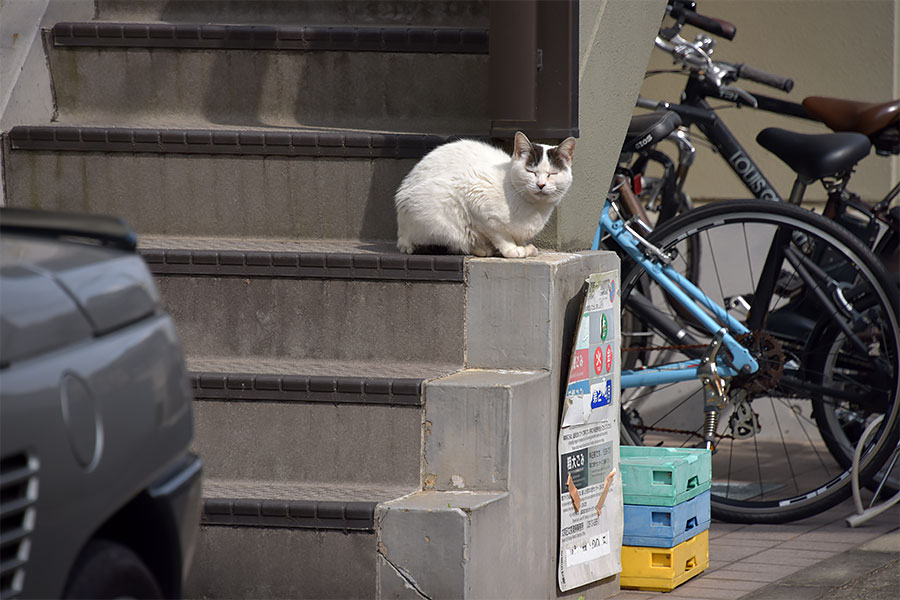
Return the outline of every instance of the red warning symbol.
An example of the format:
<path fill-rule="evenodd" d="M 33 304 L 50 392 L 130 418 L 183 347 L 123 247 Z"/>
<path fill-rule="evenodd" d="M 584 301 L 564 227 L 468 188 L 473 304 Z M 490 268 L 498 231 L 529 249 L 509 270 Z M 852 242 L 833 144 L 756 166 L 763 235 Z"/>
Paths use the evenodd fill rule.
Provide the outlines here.
<path fill-rule="evenodd" d="M 604 360 L 602 347 L 598 347 L 595 351 L 594 358 L 594 367 L 595 373 L 599 375 L 603 373 Z"/>
<path fill-rule="evenodd" d="M 606 350 L 606 369 L 609 374 L 612 370 L 613 356 L 613 350 L 611 345 L 607 345 Z"/>

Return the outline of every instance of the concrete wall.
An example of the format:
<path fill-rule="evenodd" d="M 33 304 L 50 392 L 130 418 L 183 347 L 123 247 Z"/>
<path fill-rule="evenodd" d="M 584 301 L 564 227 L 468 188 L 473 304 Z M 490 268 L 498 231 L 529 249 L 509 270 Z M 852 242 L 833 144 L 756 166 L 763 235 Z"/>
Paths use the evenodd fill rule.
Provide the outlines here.
<path fill-rule="evenodd" d="M 609 185 L 653 44 L 666 4 L 666 0 L 580 0 L 579 136 L 573 168 L 575 176 L 572 187 L 541 236 L 539 245 L 566 250 L 586 249 L 590 246 L 602 203 Z"/>
<path fill-rule="evenodd" d="M 738 26 L 734 41 L 719 40 L 714 57 L 731 62 L 747 64 L 794 79 L 795 87 L 789 95 L 748 81 L 740 84 L 748 90 L 797 102 L 810 95 L 829 96 L 872 102 L 883 102 L 900 97 L 900 0 L 699 0 L 698 6 L 700 13 L 725 19 Z M 720 111 L 721 117 L 781 193 L 787 196 L 794 178 L 791 170 L 754 141 L 759 131 L 771 126 L 811 133 L 823 133 L 831 130 L 815 123 L 748 109 Z M 698 144 L 698 157 L 685 188 L 694 199 L 742 198 L 750 195 L 720 157 Z M 874 152 L 862 162 L 851 182 L 851 189 L 872 201 L 880 199 L 900 176 L 900 158 L 875 156 Z M 685 82 L 682 75 L 657 75 L 646 80 L 641 93 L 649 98 L 677 101 Z M 672 61 L 667 53 L 654 49 L 648 69 L 671 69 Z M 817 184 L 809 188 L 806 198 L 825 199 L 822 187 Z M 692 41 L 699 30 L 685 26 L 682 36 Z"/>

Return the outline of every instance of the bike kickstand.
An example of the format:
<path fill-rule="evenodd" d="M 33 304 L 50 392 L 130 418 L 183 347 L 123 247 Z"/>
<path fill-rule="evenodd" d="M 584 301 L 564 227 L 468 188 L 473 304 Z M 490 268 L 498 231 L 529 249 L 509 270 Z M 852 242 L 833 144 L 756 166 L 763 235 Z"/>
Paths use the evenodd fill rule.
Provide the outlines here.
<path fill-rule="evenodd" d="M 718 375 L 716 359 L 721 347 L 726 330 L 722 328 L 714 335 L 713 339 L 701 358 L 697 373 L 704 389 L 704 408 L 705 418 L 703 436 L 706 448 L 715 453 L 715 434 L 717 426 L 719 410 L 727 403 L 724 379 Z"/>

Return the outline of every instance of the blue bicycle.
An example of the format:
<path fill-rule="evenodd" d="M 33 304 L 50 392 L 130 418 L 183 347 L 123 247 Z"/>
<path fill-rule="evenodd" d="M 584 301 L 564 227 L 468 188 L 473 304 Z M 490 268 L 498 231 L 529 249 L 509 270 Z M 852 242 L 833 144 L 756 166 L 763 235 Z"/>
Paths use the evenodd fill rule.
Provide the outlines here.
<path fill-rule="evenodd" d="M 850 465 L 833 446 L 847 438 L 847 422 L 856 420 L 862 429 L 880 416 L 884 417 L 862 452 L 859 473 L 863 484 L 876 475 L 898 442 L 899 346 L 897 288 L 871 250 L 838 224 L 794 205 L 757 199 L 715 203 L 683 213 L 652 230 L 632 208 L 638 208 L 624 165 L 603 207 L 593 247 L 614 247 L 622 256 L 622 443 L 713 448 L 712 512 L 715 518 L 735 522 L 784 522 L 815 515 L 851 495 Z M 837 141 L 831 146 L 805 148 L 803 160 L 837 171 L 849 170 L 857 159 Z M 624 154 L 636 143 L 655 143 L 677 127 L 677 120 L 662 112 L 630 131 Z"/>

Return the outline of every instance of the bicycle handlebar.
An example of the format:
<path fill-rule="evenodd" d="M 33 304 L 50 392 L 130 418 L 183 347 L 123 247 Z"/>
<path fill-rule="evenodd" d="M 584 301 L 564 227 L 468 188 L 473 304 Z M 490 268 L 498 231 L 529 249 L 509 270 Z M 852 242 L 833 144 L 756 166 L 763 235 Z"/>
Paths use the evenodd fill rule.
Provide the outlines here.
<path fill-rule="evenodd" d="M 736 34 L 736 25 L 723 20 L 711 17 L 704 16 L 692 11 L 684 10 L 682 13 L 685 22 L 707 32 L 724 38 L 728 40 L 733 40 Z"/>
<path fill-rule="evenodd" d="M 788 92 L 792 90 L 794 83 L 792 79 L 769 73 L 760 69 L 744 64 L 734 64 L 724 61 L 713 61 L 710 56 L 712 51 L 704 45 L 709 42 L 699 39 L 692 44 L 676 33 L 669 40 L 657 35 L 655 45 L 692 70 L 705 73 L 707 79 L 719 88 L 730 81 L 742 78 Z"/>
<path fill-rule="evenodd" d="M 752 81 L 778 89 L 789 93 L 793 88 L 794 82 L 791 78 L 784 77 L 767 72 L 745 64 L 735 64 L 734 67 L 738 77 Z"/>

